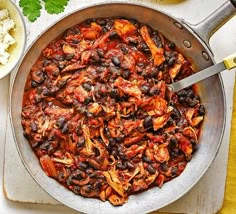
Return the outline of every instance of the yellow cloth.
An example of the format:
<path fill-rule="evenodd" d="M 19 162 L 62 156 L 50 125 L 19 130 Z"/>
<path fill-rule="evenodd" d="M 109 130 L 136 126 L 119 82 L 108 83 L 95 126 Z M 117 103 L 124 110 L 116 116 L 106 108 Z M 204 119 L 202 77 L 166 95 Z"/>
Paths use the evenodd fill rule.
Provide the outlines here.
<path fill-rule="evenodd" d="M 233 103 L 234 103 L 232 118 L 231 134 L 231 138 L 230 142 L 228 167 L 227 171 L 227 175 L 226 188 L 224 201 L 222 209 L 219 212 L 219 214 L 236 214 L 236 86 L 234 89 L 234 99 Z"/>

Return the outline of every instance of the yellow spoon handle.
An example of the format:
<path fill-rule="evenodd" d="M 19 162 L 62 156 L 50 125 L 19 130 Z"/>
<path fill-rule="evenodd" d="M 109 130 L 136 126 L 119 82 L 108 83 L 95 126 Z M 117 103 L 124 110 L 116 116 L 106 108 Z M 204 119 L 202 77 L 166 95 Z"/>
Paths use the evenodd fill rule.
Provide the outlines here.
<path fill-rule="evenodd" d="M 234 54 L 233 54 L 223 59 L 223 61 L 227 69 L 229 70 L 235 67 L 236 67 L 236 53 Z"/>

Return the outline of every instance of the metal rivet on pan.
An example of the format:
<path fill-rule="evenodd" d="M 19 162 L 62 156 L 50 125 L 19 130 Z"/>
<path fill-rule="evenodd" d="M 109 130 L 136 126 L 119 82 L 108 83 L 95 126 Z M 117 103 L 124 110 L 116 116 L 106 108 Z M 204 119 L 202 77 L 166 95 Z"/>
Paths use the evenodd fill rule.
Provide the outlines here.
<path fill-rule="evenodd" d="M 187 40 L 184 40 L 183 43 L 186 48 L 190 48 L 191 47 L 191 43 Z"/>
<path fill-rule="evenodd" d="M 177 27 L 179 29 L 183 29 L 182 23 L 181 25 L 179 22 L 174 22 L 175 27 Z"/>
<path fill-rule="evenodd" d="M 202 51 L 202 55 L 205 60 L 208 61 L 209 59 L 209 55 L 204 51 Z"/>

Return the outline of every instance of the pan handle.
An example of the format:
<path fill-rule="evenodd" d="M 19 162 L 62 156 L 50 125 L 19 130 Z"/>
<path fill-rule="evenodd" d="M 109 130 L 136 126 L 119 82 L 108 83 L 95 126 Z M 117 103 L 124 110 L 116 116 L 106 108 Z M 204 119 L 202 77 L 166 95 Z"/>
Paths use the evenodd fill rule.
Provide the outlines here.
<path fill-rule="evenodd" d="M 222 26 L 231 18 L 236 14 L 236 0 L 228 0 L 219 8 L 202 21 L 199 23 L 195 25 L 190 25 L 191 27 L 200 38 L 209 46 L 209 40 L 212 35 Z"/>

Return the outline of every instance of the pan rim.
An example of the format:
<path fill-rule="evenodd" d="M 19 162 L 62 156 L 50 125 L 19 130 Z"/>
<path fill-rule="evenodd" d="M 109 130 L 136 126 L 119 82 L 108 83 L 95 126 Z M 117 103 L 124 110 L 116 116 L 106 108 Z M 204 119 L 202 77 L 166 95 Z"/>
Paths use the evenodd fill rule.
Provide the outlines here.
<path fill-rule="evenodd" d="M 167 13 L 160 10 L 155 9 L 148 6 L 143 3 L 139 4 L 133 3 L 128 3 L 117 1 L 113 1 L 115 2 L 107 3 L 98 3 L 83 7 L 79 9 L 74 10 L 67 14 L 63 16 L 57 21 L 52 24 L 48 27 L 41 33 L 37 36 L 27 49 L 23 57 L 22 58 L 18 68 L 19 69 L 24 59 L 28 53 L 40 37 L 48 31 L 53 26 L 59 23 L 64 19 L 70 16 L 75 13 L 77 13 L 83 10 L 93 7 L 108 5 L 120 4 L 127 5 L 132 5 L 140 7 L 146 7 L 146 8 L 163 14 L 173 19 L 174 20 L 178 21 L 185 25 L 186 29 L 197 39 L 201 41 L 201 38 L 192 32 L 191 33 L 192 29 L 187 24 L 180 19 L 172 16 Z M 216 149 L 217 151 L 213 158 L 209 161 L 207 167 L 202 172 L 198 179 L 197 179 L 184 191 L 179 195 L 174 198 L 161 206 L 162 207 L 150 208 L 144 211 L 146 212 L 150 212 L 164 207 L 172 203 L 180 198 L 191 190 L 205 173 L 211 165 L 217 154 L 221 145 L 222 139 L 224 134 L 226 119 L 226 106 L 225 91 L 221 75 L 220 74 L 216 76 L 218 76 L 222 90 L 224 110 L 224 117 L 223 121 L 222 128 L 218 145 Z M 12 114 L 12 95 L 14 88 L 14 84 L 16 81 L 17 73 L 19 72 L 15 72 L 12 80 L 13 80 L 10 86 L 10 109 L 9 113 L 11 126 L 13 131 L 13 135 L 17 150 L 23 164 L 31 176 L 40 186 L 42 188 L 48 193 L 55 199 L 71 208 L 75 209 L 75 208 L 61 200 L 57 198 L 57 194 L 56 196 L 47 190 L 33 174 L 24 159 L 22 155 L 22 152 L 17 142 L 17 138 L 14 130 L 15 130 L 14 122 Z M 211 60 L 215 63 L 210 49 L 206 44 L 205 48 L 210 56 Z M 79 211 L 86 212 L 89 210 L 82 210 L 82 209 Z"/>

